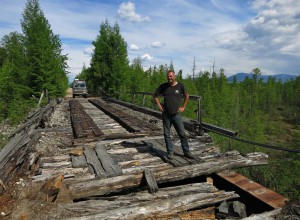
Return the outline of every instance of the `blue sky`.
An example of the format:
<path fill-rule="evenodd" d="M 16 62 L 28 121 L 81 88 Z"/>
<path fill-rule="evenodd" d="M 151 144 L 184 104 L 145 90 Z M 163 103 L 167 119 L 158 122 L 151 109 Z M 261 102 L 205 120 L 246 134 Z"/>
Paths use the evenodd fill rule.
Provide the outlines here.
<path fill-rule="evenodd" d="M 169 65 L 172 61 L 176 72 L 182 68 L 184 76 L 191 75 L 194 58 L 196 66 L 195 74 L 205 70 L 212 71 L 213 63 L 217 72 L 223 67 L 227 76 L 240 72 L 250 72 L 255 68 L 260 68 L 263 74 L 300 74 L 300 0 L 294 0 L 150 0 L 133 0 L 129 1 L 113 0 L 40 0 L 40 5 L 54 33 L 59 35 L 63 45 L 63 54 L 68 54 L 69 76 L 71 80 L 81 71 L 83 64 L 89 66 L 93 48 L 91 43 L 99 33 L 101 23 L 108 19 L 111 25 L 118 22 L 122 36 L 127 43 L 129 61 L 139 57 L 143 60 L 143 66 L 145 70 L 151 66 L 165 64 Z M 0 0 L 0 38 L 14 31 L 22 32 L 20 22 L 27 0 Z"/>

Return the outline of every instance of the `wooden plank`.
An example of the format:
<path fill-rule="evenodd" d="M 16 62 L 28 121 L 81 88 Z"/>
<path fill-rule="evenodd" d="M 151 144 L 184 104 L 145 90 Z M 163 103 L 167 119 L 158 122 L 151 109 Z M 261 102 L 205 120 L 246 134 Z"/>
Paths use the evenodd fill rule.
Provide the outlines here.
<path fill-rule="evenodd" d="M 40 162 L 41 164 L 46 163 L 59 162 L 66 161 L 70 161 L 70 156 L 68 155 L 55 155 L 57 156 L 47 157 L 42 157 L 40 158 Z"/>
<path fill-rule="evenodd" d="M 129 168 L 126 168 L 122 169 L 123 174 L 131 174 L 143 172 L 143 170 L 147 169 L 151 169 L 155 171 L 155 172 L 161 170 L 167 170 L 173 167 L 171 164 L 167 163 L 162 163 L 158 164 L 154 164 L 145 166 L 137 166 Z"/>
<path fill-rule="evenodd" d="M 76 120 L 73 121 L 72 119 L 72 123 L 75 135 L 78 138 L 82 138 L 87 137 L 87 135 L 82 126 L 80 121 Z"/>
<path fill-rule="evenodd" d="M 167 159 L 167 154 L 165 150 L 160 149 L 159 145 L 154 141 L 156 140 L 148 140 L 144 142 L 147 146 L 151 147 L 152 151 L 156 153 L 156 155 L 160 157 L 164 162 L 168 163 L 169 161 L 168 157 Z M 177 164 L 171 164 L 175 166 Z"/>
<path fill-rule="evenodd" d="M 178 156 L 174 155 L 174 158 L 172 159 L 168 159 L 167 157 L 167 153 L 165 148 L 158 140 L 154 139 L 153 140 L 145 141 L 145 144 L 151 146 L 153 151 L 166 162 L 176 167 L 182 166 L 186 164 L 188 164 L 189 163 Z"/>
<path fill-rule="evenodd" d="M 53 177 L 60 174 L 69 175 L 87 175 L 89 172 L 87 167 L 85 168 L 71 168 L 53 169 L 42 169 L 42 174 L 40 175 L 32 176 L 31 178 L 35 181 L 43 181 Z"/>
<path fill-rule="evenodd" d="M 74 156 L 76 155 L 71 155 L 72 167 L 76 168 L 81 167 L 85 167 L 87 166 L 87 162 L 85 157 L 84 155 Z"/>
<path fill-rule="evenodd" d="M 80 104 L 78 100 L 70 100 L 69 105 L 70 103 L 71 116 L 73 127 L 77 138 L 83 138 L 87 136 L 92 137 L 99 137 L 103 135 L 103 133 L 97 126 L 90 116 L 88 115 L 84 109 L 84 107 Z"/>
<path fill-rule="evenodd" d="M 148 192 L 152 194 L 157 192 L 158 191 L 158 187 L 153 171 L 149 169 L 145 169 L 143 172 L 144 176 L 144 180 L 145 179 L 147 184 Z"/>
<path fill-rule="evenodd" d="M 122 171 L 120 167 L 112 158 L 108 153 L 105 148 L 105 146 L 101 144 L 97 144 L 95 150 L 108 177 L 116 176 L 117 175 L 121 175 L 122 173 Z"/>
<path fill-rule="evenodd" d="M 45 169 L 58 168 L 63 167 L 61 168 L 71 167 L 72 164 L 71 161 L 61 161 L 59 162 L 45 163 L 41 164 L 41 166 L 44 170 L 45 167 Z"/>
<path fill-rule="evenodd" d="M 173 143 L 174 155 L 174 159 L 172 160 L 176 160 L 179 165 L 176 166 L 182 166 L 192 164 L 194 164 L 201 161 L 199 158 L 195 157 L 195 159 L 191 159 L 184 157 L 183 151 L 181 145 L 180 139 L 176 140 L 174 138 Z M 160 138 L 162 139 L 156 139 L 155 141 L 159 143 L 159 144 L 165 148 L 165 143 L 164 139 Z M 178 142 L 179 142 L 179 144 L 175 143 Z"/>
<path fill-rule="evenodd" d="M 97 158 L 96 152 L 92 149 L 86 146 L 84 148 L 84 154 L 86 158 L 87 164 L 91 167 L 91 171 L 95 174 L 98 179 L 107 177 L 107 175 L 100 162 L 98 156 Z"/>
<path fill-rule="evenodd" d="M 249 193 L 253 196 L 257 198 L 261 201 L 269 205 L 275 209 L 278 208 L 282 208 L 288 200 L 289 199 L 285 197 L 261 185 L 251 180 L 240 174 L 233 171 L 222 171 L 224 172 L 219 172 L 215 175 L 217 175 L 223 178 L 232 184 L 233 184 L 244 191 Z"/>
<path fill-rule="evenodd" d="M 89 101 L 92 103 L 104 112 L 109 115 L 118 122 L 129 131 L 132 132 L 150 133 L 154 131 L 161 130 L 156 127 L 151 125 L 148 123 L 146 123 L 140 119 L 130 115 L 121 110 L 117 109 L 114 107 L 109 105 L 109 104 L 102 102 L 98 99 L 90 99 Z"/>
<path fill-rule="evenodd" d="M 164 163 L 162 159 L 159 157 L 153 157 L 152 155 L 148 154 L 147 153 L 148 157 L 144 157 L 145 154 L 137 154 L 139 155 L 135 155 L 135 159 L 131 160 L 127 161 L 129 160 L 118 162 L 118 164 L 123 168 L 129 168 L 135 166 L 146 166 L 154 164 L 159 164 Z M 137 156 L 141 156 L 140 158 Z"/>

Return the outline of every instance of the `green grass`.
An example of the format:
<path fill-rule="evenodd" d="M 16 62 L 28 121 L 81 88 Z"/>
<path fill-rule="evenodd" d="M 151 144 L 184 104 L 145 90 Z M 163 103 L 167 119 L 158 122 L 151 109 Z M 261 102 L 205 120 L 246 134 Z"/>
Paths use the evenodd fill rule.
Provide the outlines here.
<path fill-rule="evenodd" d="M 8 137 L 0 133 L 0 150 L 2 150 L 2 148 L 6 145 L 8 141 Z"/>

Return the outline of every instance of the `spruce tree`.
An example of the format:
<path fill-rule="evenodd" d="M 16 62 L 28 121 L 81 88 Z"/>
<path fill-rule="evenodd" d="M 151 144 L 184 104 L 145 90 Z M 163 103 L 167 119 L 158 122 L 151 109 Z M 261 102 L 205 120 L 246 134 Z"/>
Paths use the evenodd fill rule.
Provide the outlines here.
<path fill-rule="evenodd" d="M 94 94 L 98 93 L 98 88 L 101 87 L 109 94 L 113 96 L 118 96 L 119 90 L 122 86 L 125 75 L 124 75 L 128 68 L 129 63 L 127 56 L 127 45 L 120 33 L 119 25 L 116 23 L 112 28 L 109 23 L 107 19 L 105 22 L 101 24 L 99 34 L 93 44 L 95 48 L 91 61 L 91 73 L 88 77 L 88 84 L 90 84 L 91 89 Z"/>
<path fill-rule="evenodd" d="M 40 7 L 38 0 L 28 0 L 23 13 L 23 17 L 21 21 L 21 24 L 24 36 L 24 43 L 26 50 L 26 54 L 29 70 L 29 85 L 35 94 L 38 94 L 47 88 L 50 96 L 55 97 L 63 95 L 68 85 L 67 72 L 66 70 L 67 66 L 67 56 L 62 54 L 61 43 L 59 36 L 54 34 L 49 23 Z"/>

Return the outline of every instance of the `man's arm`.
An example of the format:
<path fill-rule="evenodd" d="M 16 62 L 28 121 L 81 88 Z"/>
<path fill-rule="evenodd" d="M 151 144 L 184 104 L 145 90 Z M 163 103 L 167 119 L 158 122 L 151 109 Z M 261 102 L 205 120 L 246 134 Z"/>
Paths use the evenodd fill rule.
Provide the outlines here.
<path fill-rule="evenodd" d="M 156 103 L 160 111 L 163 111 L 164 109 L 158 98 L 158 97 L 155 93 L 153 96 Z"/>
<path fill-rule="evenodd" d="M 182 106 L 180 108 L 179 106 L 178 112 L 183 112 L 184 111 L 189 99 L 189 95 L 187 91 L 184 97 L 184 101 Z"/>

